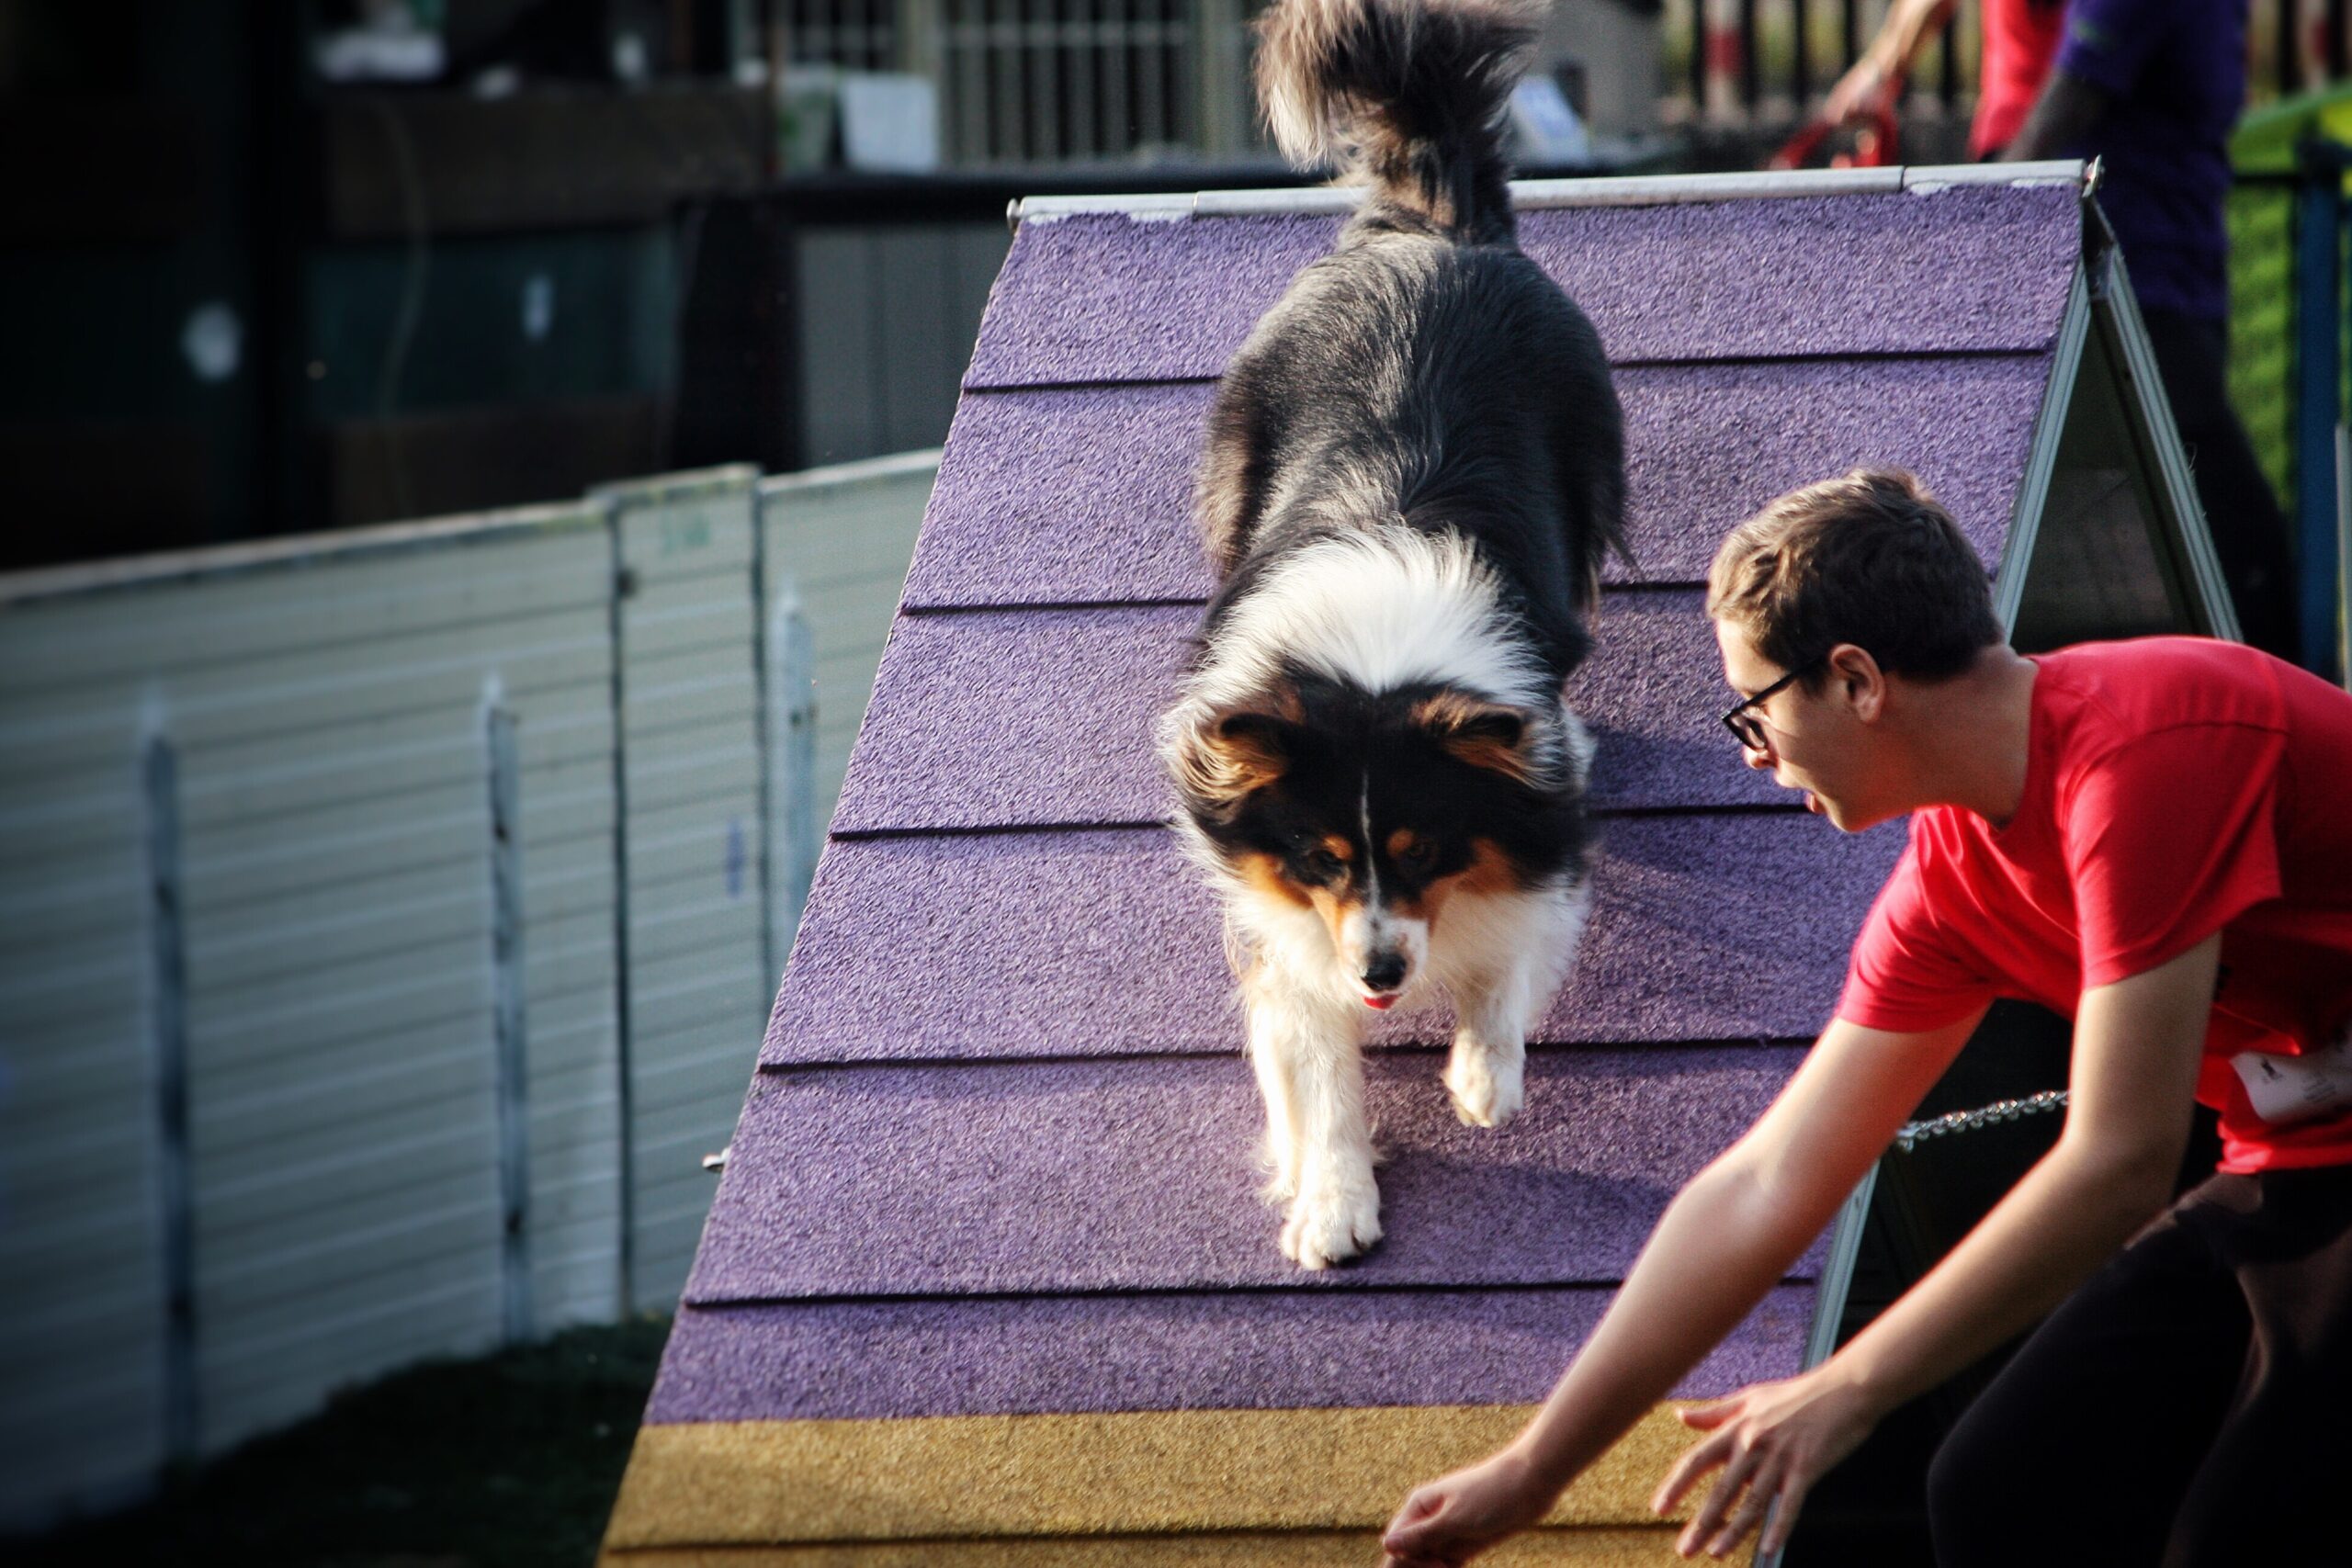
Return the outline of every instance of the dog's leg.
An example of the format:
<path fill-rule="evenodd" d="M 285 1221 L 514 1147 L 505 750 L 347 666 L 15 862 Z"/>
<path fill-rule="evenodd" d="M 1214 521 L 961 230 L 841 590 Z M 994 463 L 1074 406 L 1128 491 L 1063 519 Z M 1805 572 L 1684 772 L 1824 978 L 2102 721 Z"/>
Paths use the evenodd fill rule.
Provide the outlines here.
<path fill-rule="evenodd" d="M 1300 1122 L 1298 1095 L 1292 1066 L 1292 1052 L 1285 1043 L 1293 1031 L 1289 1009 L 1282 998 L 1270 994 L 1263 972 L 1253 970 L 1244 976 L 1243 991 L 1248 1024 L 1248 1051 L 1268 1118 L 1261 1161 L 1269 1178 L 1261 1193 L 1268 1201 L 1286 1204 L 1297 1195 L 1303 1132 Z"/>
<path fill-rule="evenodd" d="M 1380 1239 L 1379 1203 L 1363 1091 L 1358 1022 L 1340 998 L 1313 995 L 1286 983 L 1285 976 L 1261 968 L 1247 983 L 1250 1054 L 1268 1105 L 1270 1154 L 1274 1172 L 1269 1192 L 1290 1197 L 1281 1236 L 1282 1251 L 1303 1267 L 1317 1269 L 1359 1255 Z"/>
<path fill-rule="evenodd" d="M 1498 974 L 1487 976 L 1483 987 L 1465 985 L 1456 990 L 1459 1021 L 1443 1079 L 1461 1121 L 1477 1126 L 1500 1127 L 1523 1107 L 1524 1040 L 1533 1021 L 1528 964 L 1523 958 Z"/>
<path fill-rule="evenodd" d="M 1542 894 L 1509 911 L 1494 910 L 1503 929 L 1489 934 L 1490 951 L 1509 955 L 1503 965 L 1465 979 L 1453 986 L 1459 1021 L 1443 1081 L 1464 1122 L 1498 1128 L 1518 1113 L 1524 1104 L 1525 1039 L 1572 962 L 1589 904 L 1586 884 Z"/>

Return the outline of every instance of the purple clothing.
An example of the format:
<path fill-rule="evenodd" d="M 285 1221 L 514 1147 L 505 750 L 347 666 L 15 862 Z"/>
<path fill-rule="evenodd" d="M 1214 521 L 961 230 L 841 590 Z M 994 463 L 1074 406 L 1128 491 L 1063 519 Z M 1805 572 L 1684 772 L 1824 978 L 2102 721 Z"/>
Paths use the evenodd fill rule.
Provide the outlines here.
<path fill-rule="evenodd" d="M 2111 105 L 2080 147 L 2062 150 L 2068 155 L 2101 156 L 2107 172 L 2098 197 L 2120 242 L 2136 296 L 2143 305 L 2214 321 L 2227 317 L 2227 242 L 2222 206 L 2231 178 L 2226 144 L 2245 97 L 2246 0 L 2072 0 L 2056 64 L 2058 71 L 2107 93 Z"/>

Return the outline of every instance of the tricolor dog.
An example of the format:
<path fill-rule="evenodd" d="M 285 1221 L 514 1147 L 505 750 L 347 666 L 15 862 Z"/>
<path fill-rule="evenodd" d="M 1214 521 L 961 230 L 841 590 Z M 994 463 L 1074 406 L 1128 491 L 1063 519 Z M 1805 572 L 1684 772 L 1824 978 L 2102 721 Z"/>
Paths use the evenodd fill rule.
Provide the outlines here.
<path fill-rule="evenodd" d="M 1567 970 L 1588 908 L 1584 795 L 1591 745 L 1561 691 L 1581 657 L 1603 552 L 1623 548 L 1621 416 L 1598 335 L 1575 305 L 1515 246 L 1501 122 L 1532 39 L 1532 11 L 1512 0 L 1280 0 L 1261 25 L 1260 96 L 1279 141 L 1296 162 L 1336 161 L 1366 195 L 1332 253 L 1304 269 L 1228 366 L 1212 413 L 1195 505 L 1220 588 L 1207 610 L 1180 703 L 1165 718 L 1160 747 L 1180 795 L 1179 831 L 1224 894 L 1227 939 L 1245 1004 L 1250 1051 L 1269 1116 L 1270 1194 L 1288 1205 L 1280 1245 L 1301 1266 L 1318 1269 L 1357 1256 L 1382 1235 L 1359 1048 L 1371 1013 L 1443 988 L 1460 1021 L 1443 1079 L 1465 1122 L 1498 1126 L 1521 1107 L 1524 1036 Z"/>

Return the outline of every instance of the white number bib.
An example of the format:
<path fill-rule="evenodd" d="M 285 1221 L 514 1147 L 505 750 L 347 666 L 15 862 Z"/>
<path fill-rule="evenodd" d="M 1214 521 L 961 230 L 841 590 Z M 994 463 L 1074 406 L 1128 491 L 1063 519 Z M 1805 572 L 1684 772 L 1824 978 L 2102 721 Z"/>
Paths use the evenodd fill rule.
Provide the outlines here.
<path fill-rule="evenodd" d="M 2298 1057 L 2244 1052 L 2231 1058 L 2254 1110 L 2265 1121 L 2277 1125 L 2306 1121 L 2352 1105 L 2352 1026 L 2348 1026 L 2333 1043 Z"/>

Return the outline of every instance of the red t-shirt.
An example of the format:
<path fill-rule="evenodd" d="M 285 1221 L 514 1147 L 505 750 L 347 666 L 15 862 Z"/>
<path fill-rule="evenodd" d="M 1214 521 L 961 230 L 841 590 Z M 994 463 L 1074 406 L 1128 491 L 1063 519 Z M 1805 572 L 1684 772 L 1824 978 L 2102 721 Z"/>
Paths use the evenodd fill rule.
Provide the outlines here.
<path fill-rule="evenodd" d="M 2352 1021 L 2352 694 L 2251 649 L 2199 638 L 2161 637 L 2080 646 L 2036 659 L 2026 784 L 2018 811 L 2001 829 L 1966 809 L 1940 806 L 1913 814 L 1908 846 L 1872 908 L 1855 947 L 1838 1015 L 1863 1026 L 1907 1032 L 1942 1026 L 2002 996 L 2036 1002 L 2072 1018 L 2083 991 L 2156 967 L 2221 931 L 2221 973 L 2197 1098 L 2222 1111 L 2222 1169 L 2236 1172 L 2352 1163 L 2352 1108 L 2274 1126 L 2256 1114 L 2231 1059 L 2245 1051 L 2290 1056 L 2325 1048 Z"/>
<path fill-rule="evenodd" d="M 2063 39 L 2065 12 L 2064 0 L 1985 0 L 1982 9 L 1982 43 L 1978 102 L 1970 137 L 1970 156 L 1979 158 L 2006 146 L 2018 133 L 2049 76 Z"/>

